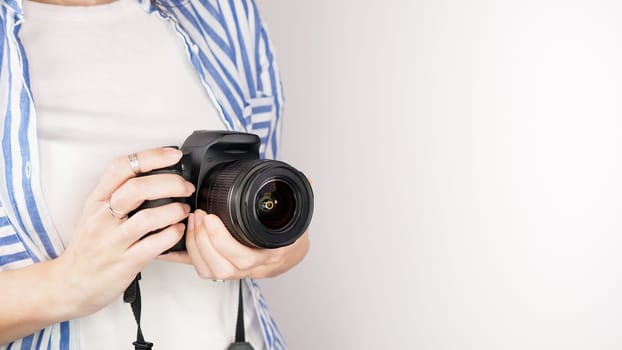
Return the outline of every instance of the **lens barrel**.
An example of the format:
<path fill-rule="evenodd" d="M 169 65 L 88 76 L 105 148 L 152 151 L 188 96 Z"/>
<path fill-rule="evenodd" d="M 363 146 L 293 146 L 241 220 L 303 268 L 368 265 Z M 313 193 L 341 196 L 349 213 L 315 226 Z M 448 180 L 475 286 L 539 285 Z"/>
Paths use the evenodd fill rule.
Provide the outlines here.
<path fill-rule="evenodd" d="M 302 235 L 310 223 L 313 210 L 313 194 L 310 184 L 303 174 L 286 163 L 272 160 L 237 160 L 220 165 L 212 169 L 199 188 L 197 207 L 220 217 L 226 227 L 237 240 L 248 246 L 258 248 L 277 248 L 291 244 Z"/>

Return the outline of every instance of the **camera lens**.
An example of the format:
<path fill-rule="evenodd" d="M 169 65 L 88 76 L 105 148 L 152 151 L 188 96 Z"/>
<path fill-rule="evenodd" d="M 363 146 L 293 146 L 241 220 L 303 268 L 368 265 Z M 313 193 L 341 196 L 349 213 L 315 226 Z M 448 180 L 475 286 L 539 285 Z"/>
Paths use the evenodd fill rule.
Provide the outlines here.
<path fill-rule="evenodd" d="M 310 222 L 313 210 L 313 195 L 309 182 L 302 173 L 285 163 L 277 160 L 236 160 L 213 168 L 205 178 L 199 189 L 196 207 L 218 216 L 233 236 L 242 243 L 248 246 L 258 248 L 276 248 L 291 244 L 303 234 Z"/>
<path fill-rule="evenodd" d="M 260 222 L 267 227 L 274 230 L 280 229 L 287 225 L 291 221 L 294 216 L 295 208 L 295 197 L 292 188 L 285 182 L 277 180 L 273 180 L 268 182 L 259 190 L 256 201 L 256 214 Z"/>

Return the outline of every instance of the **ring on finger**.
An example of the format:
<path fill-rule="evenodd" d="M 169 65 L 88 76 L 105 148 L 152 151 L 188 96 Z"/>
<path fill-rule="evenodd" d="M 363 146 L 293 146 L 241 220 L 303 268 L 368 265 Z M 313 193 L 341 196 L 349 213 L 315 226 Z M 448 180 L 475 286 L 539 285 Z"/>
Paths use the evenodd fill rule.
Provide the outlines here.
<path fill-rule="evenodd" d="M 128 160 L 131 168 L 135 175 L 139 175 L 142 173 L 140 167 L 138 159 L 138 156 L 136 152 L 135 152 L 128 155 Z"/>
<path fill-rule="evenodd" d="M 111 195 L 110 195 L 106 197 L 105 201 L 105 205 L 111 215 L 115 218 L 119 219 L 123 219 L 127 217 L 127 214 L 119 212 L 113 208 L 112 209 L 111 200 Z"/>

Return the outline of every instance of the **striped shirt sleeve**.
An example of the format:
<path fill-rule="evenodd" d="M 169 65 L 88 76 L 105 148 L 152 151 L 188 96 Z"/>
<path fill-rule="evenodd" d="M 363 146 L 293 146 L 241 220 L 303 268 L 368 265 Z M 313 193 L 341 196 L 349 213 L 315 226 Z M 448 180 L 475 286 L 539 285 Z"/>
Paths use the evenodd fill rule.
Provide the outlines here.
<path fill-rule="evenodd" d="M 27 251 L 16 231 L 9 221 L 4 208 L 0 207 L 0 271 L 20 268 L 25 266 L 32 265 L 34 262 Z"/>

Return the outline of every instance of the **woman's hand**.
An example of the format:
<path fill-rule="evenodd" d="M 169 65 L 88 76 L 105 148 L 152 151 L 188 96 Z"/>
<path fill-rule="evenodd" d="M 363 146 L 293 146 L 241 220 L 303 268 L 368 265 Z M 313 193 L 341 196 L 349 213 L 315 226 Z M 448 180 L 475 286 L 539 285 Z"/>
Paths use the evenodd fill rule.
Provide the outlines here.
<path fill-rule="evenodd" d="M 1 299 L 0 304 L 0 345 L 36 332 L 52 324 L 90 314 L 104 307 L 122 293 L 146 263 L 174 245 L 183 236 L 184 224 L 177 224 L 189 214 L 189 206 L 175 202 L 160 207 L 140 210 L 129 219 L 124 215 L 137 208 L 144 200 L 173 197 L 186 197 L 193 193 L 195 187 L 180 176 L 172 174 L 162 174 L 136 177 L 128 157 L 122 157 L 113 162 L 103 175 L 100 182 L 85 202 L 83 211 L 71 242 L 64 253 L 56 259 L 13 270 L 0 272 Z M 182 157 L 179 150 L 159 148 L 138 153 L 139 169 L 145 172 L 175 164 Z M 146 234 L 165 227 L 161 232 L 143 238 Z"/>
<path fill-rule="evenodd" d="M 121 157 L 114 161 L 103 175 L 100 182 L 85 202 L 83 211 L 70 245 L 58 260 L 60 275 L 59 283 L 64 283 L 72 304 L 71 316 L 76 317 L 86 315 L 96 311 L 108 304 L 122 293 L 145 264 L 175 244 L 182 236 L 185 228 L 183 224 L 178 224 L 190 213 L 188 204 L 172 203 L 158 207 L 141 210 L 129 218 L 123 216 L 137 208 L 143 201 L 169 197 L 186 197 L 194 193 L 194 186 L 176 174 L 161 174 L 137 177 L 131 167 L 127 157 Z M 145 172 L 169 166 L 179 161 L 182 152 L 169 148 L 159 148 L 137 153 L 141 172 Z M 161 232 L 142 238 L 148 233 L 165 227 Z M 107 199 L 111 209 L 106 204 Z"/>
<path fill-rule="evenodd" d="M 158 258 L 164 260 L 192 264 L 200 277 L 205 279 L 220 280 L 251 278 L 262 278 L 275 276 L 288 270 L 301 261 L 308 251 L 309 247 L 308 231 L 304 233 L 296 242 L 289 246 L 273 249 L 258 249 L 250 248 L 240 243 L 232 236 L 218 217 L 214 215 L 207 215 L 204 211 L 198 210 L 194 213 L 189 215 L 186 237 L 187 252 L 173 252 Z"/>

